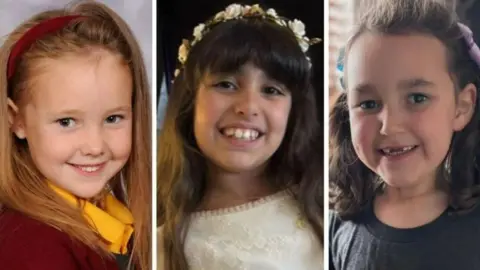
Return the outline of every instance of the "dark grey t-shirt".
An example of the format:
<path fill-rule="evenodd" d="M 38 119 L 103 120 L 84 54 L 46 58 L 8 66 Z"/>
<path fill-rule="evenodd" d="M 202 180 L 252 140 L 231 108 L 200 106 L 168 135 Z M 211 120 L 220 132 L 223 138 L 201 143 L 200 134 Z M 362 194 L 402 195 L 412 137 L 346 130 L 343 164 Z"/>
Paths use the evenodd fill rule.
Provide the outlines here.
<path fill-rule="evenodd" d="M 446 211 L 434 221 L 423 226 L 411 229 L 398 229 L 385 225 L 376 218 L 370 205 L 365 211 L 354 220 L 348 221 L 343 221 L 334 213 L 330 213 L 330 226 L 329 230 L 330 248 L 330 269 L 341 270 L 480 270 L 480 206 L 468 214 L 460 216 L 450 214 Z"/>

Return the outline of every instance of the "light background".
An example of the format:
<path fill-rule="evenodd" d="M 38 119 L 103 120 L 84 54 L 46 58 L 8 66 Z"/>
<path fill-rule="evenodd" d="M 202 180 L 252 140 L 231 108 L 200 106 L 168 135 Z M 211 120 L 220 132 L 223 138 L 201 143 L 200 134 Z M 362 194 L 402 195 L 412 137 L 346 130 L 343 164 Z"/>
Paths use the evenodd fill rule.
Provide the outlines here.
<path fill-rule="evenodd" d="M 111 8 L 121 16 L 129 25 L 141 46 L 143 53 L 151 86 L 152 84 L 152 0 L 103 0 L 97 1 L 105 4 Z M 3 42 L 4 38 L 16 27 L 24 21 L 37 13 L 53 8 L 63 8 L 65 5 L 77 2 L 70 0 L 0 0 L 0 43 Z"/>

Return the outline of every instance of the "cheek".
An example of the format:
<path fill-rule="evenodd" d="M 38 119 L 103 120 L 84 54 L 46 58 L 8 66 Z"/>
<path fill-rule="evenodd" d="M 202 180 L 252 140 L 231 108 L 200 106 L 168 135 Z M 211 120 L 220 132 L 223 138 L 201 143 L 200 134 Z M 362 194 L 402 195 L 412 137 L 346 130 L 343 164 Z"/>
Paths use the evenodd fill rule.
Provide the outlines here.
<path fill-rule="evenodd" d="M 132 145 L 132 132 L 131 125 L 127 125 L 129 126 L 121 129 L 109 131 L 107 137 L 105 141 L 107 144 L 113 155 L 117 159 L 126 159 L 130 156 Z"/>
<path fill-rule="evenodd" d="M 351 133 L 352 143 L 358 156 L 365 155 L 365 152 L 369 151 L 369 149 L 373 149 L 373 143 L 375 136 L 375 134 L 378 129 L 377 125 L 375 122 L 375 120 L 368 117 L 358 117 L 351 113 L 350 123 L 350 127 Z"/>
<path fill-rule="evenodd" d="M 411 120 L 412 128 L 424 145 L 429 146 L 430 151 L 438 152 L 436 151 L 446 152 L 449 147 L 453 133 L 454 115 L 455 114 L 454 109 L 446 104 L 440 105 L 439 103 L 438 105 L 424 112 L 415 114 L 415 115 Z"/>
<path fill-rule="evenodd" d="M 29 147 L 30 153 L 32 157 L 40 162 L 43 160 L 52 159 L 64 159 L 68 157 L 74 147 L 71 140 L 68 139 L 68 136 L 63 135 L 58 132 L 54 130 L 39 126 L 33 125 L 27 125 L 26 128 L 27 136 L 27 140 Z M 41 157 L 40 159 L 37 157 Z"/>
<path fill-rule="evenodd" d="M 212 93 L 205 93 L 205 91 L 199 91 L 195 104 L 194 113 L 194 130 L 196 138 L 202 137 L 209 133 L 213 132 L 215 127 L 228 106 L 228 100 Z"/>
<path fill-rule="evenodd" d="M 286 100 L 283 100 L 273 104 L 268 104 L 266 107 L 265 105 L 267 118 L 270 124 L 270 128 L 275 131 L 284 134 L 286 130 L 291 109 L 291 100 L 290 99 Z"/>
<path fill-rule="evenodd" d="M 63 162 L 68 159 L 73 152 L 76 146 L 72 141 L 71 135 L 62 134 L 60 127 L 50 123 L 43 117 L 37 117 L 38 112 L 28 109 L 25 114 L 25 132 L 30 154 L 37 163 L 43 163 L 49 161 L 58 161 Z M 73 141 L 77 141 L 77 138 L 73 138 Z"/>

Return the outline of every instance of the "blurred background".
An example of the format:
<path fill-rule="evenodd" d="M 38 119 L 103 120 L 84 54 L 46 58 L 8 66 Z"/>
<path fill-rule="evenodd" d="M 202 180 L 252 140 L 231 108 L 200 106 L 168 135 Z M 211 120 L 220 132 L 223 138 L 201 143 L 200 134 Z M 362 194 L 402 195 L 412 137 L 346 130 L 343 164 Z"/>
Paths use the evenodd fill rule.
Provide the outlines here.
<path fill-rule="evenodd" d="M 152 75 L 152 0 L 100 0 L 97 1 L 105 4 L 117 12 L 130 26 L 140 44 L 142 49 L 151 85 Z M 11 31 L 25 20 L 37 13 L 52 8 L 61 8 L 68 4 L 76 2 L 71 0 L 0 0 L 0 44 Z"/>

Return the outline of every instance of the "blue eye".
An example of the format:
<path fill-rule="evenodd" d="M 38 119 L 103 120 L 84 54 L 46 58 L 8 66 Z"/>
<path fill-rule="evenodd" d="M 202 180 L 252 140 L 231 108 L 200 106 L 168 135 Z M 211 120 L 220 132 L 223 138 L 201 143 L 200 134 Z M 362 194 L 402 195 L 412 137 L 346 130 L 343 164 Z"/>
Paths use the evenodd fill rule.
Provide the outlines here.
<path fill-rule="evenodd" d="M 372 100 L 368 100 L 358 104 L 360 105 L 358 106 L 364 110 L 370 110 L 375 109 L 379 107 L 379 105 L 376 101 Z"/>
<path fill-rule="evenodd" d="M 429 99 L 426 95 L 417 93 L 409 95 L 408 99 L 410 103 L 415 104 L 420 104 L 425 103 Z"/>
<path fill-rule="evenodd" d="M 70 128 L 72 127 L 76 124 L 74 119 L 72 118 L 62 118 L 55 121 L 62 127 L 66 128 Z"/>
<path fill-rule="evenodd" d="M 119 122 L 124 119 L 124 117 L 120 115 L 111 115 L 106 118 L 106 122 L 112 124 L 118 123 Z"/>

